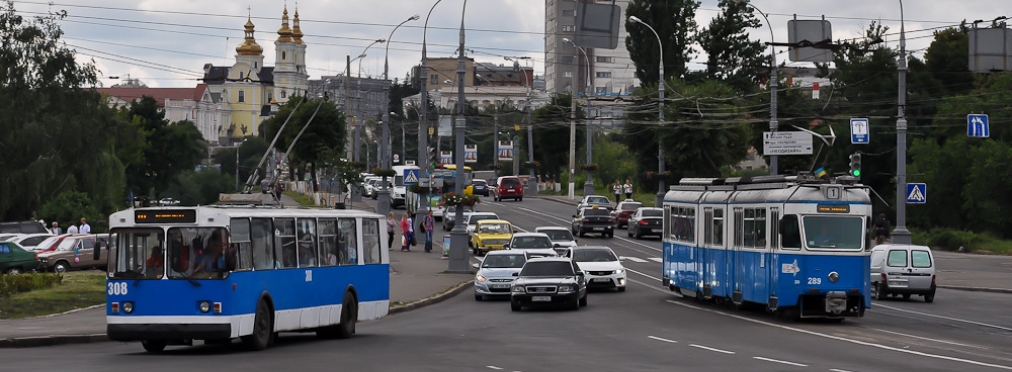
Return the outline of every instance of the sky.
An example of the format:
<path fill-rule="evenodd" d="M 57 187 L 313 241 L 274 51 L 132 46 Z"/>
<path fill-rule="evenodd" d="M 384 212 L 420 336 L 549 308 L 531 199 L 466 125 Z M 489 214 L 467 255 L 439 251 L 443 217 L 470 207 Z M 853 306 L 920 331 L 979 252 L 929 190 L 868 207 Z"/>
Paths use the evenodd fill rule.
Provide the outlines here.
<path fill-rule="evenodd" d="M 66 10 L 68 16 L 59 22 L 66 45 L 78 52 L 78 62 L 94 62 L 100 73 L 100 84 L 107 87 L 121 82 L 129 76 L 151 87 L 192 87 L 199 83 L 204 64 L 231 66 L 235 60 L 235 47 L 243 42 L 243 27 L 248 17 L 256 25 L 255 40 L 263 47 L 266 66 L 274 65 L 274 44 L 285 5 L 291 18 L 298 9 L 307 50 L 307 68 L 311 79 L 336 74 L 345 68 L 346 56 L 367 55 L 351 66 L 352 74 L 382 78 L 385 55 L 389 58 L 389 79 L 403 79 L 421 59 L 423 27 L 431 7 L 426 40 L 429 58 L 456 56 L 463 0 L 337 0 L 245 0 L 55 0 L 51 1 L 13 1 L 16 12 L 28 18 Z M 480 62 L 513 64 L 504 57 L 532 57 L 520 63 L 534 67 L 537 75 L 544 73 L 545 0 L 470 0 L 464 18 L 467 55 Z M 858 37 L 874 21 L 890 27 L 887 45 L 898 46 L 900 0 L 751 0 L 752 4 L 768 15 L 776 42 L 786 42 L 788 21 L 794 17 L 807 20 L 825 18 L 832 23 L 834 40 Z M 1012 13 L 1009 0 L 907 0 L 904 4 L 907 48 L 921 58 L 932 39 L 931 32 L 963 21 L 989 20 Z M 702 0 L 696 18 L 702 28 L 719 12 L 718 0 Z M 376 39 L 387 39 L 396 26 L 416 14 L 421 17 L 398 28 L 389 43 L 369 46 Z M 770 41 L 770 30 L 765 26 L 750 33 L 762 41 Z M 696 55 L 688 68 L 701 69 L 705 57 Z M 780 50 L 777 59 L 782 62 L 787 55 Z M 802 67 L 807 63 L 787 63 Z"/>

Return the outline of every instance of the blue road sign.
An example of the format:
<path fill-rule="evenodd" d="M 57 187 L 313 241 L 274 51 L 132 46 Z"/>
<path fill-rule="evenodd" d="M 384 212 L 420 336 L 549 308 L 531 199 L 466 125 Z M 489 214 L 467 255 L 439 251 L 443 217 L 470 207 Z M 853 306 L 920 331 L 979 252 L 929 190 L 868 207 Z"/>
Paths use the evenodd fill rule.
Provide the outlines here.
<path fill-rule="evenodd" d="M 926 183 L 908 183 L 906 189 L 906 196 L 907 194 L 906 202 L 909 204 L 925 204 L 927 199 L 926 196 Z"/>
<path fill-rule="evenodd" d="M 869 122 L 867 118 L 850 118 L 851 132 L 851 138 L 852 144 L 868 144 L 870 141 L 870 137 Z"/>
<path fill-rule="evenodd" d="M 990 134 L 989 129 L 989 122 L 987 114 L 969 114 L 967 117 L 967 134 L 969 137 L 988 138 Z"/>
<path fill-rule="evenodd" d="M 417 184 L 419 181 L 419 169 L 405 169 L 403 172 L 403 183 L 406 185 Z"/>

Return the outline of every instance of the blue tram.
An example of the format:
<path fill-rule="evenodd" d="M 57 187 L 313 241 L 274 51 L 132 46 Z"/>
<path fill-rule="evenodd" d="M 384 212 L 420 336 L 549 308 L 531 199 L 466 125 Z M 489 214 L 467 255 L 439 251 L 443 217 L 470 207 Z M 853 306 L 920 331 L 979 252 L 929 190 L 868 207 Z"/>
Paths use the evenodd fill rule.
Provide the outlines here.
<path fill-rule="evenodd" d="M 662 273 L 664 286 L 683 295 L 718 301 L 729 301 L 739 306 L 749 303 L 764 306 L 768 311 L 793 317 L 824 318 L 862 317 L 871 302 L 869 286 L 870 270 L 867 229 L 870 225 L 872 208 L 868 188 L 849 177 L 821 179 L 808 175 L 793 176 L 772 176 L 717 179 L 684 179 L 677 185 L 671 186 L 664 199 L 664 220 Z"/>

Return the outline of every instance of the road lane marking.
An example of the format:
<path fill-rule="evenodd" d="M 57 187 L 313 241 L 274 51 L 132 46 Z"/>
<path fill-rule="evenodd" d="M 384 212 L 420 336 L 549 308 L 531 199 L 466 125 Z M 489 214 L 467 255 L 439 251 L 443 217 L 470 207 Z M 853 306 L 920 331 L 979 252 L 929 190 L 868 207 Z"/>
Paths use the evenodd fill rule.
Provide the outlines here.
<path fill-rule="evenodd" d="M 661 281 L 660 279 L 641 272 L 627 268 L 626 269 L 627 271 L 638 274 L 657 281 Z M 653 287 L 653 285 L 645 284 L 645 283 L 643 284 L 651 287 Z"/>
<path fill-rule="evenodd" d="M 496 370 L 503 370 L 504 368 L 499 367 L 490 365 L 485 367 Z"/>
<path fill-rule="evenodd" d="M 735 354 L 735 352 L 724 350 L 709 347 L 695 344 L 690 344 L 689 346 L 698 348 L 711 351 L 727 354 Z"/>
<path fill-rule="evenodd" d="M 836 372 L 853 372 L 851 371 L 839 369 L 829 369 L 829 371 Z"/>
<path fill-rule="evenodd" d="M 625 256 L 621 256 L 618 258 L 625 260 L 627 260 L 639 263 L 644 263 L 648 262 L 648 261 L 635 257 Z"/>
<path fill-rule="evenodd" d="M 754 359 L 772 362 L 802 367 L 807 367 L 807 365 L 798 363 L 768 358 L 762 357 L 753 357 Z"/>
<path fill-rule="evenodd" d="M 896 332 L 872 328 L 868 328 L 880 332 L 887 333 L 907 337 L 947 344 L 982 349 L 986 350 L 989 348 L 978 346 L 965 344 L 924 337 L 907 334 Z"/>
<path fill-rule="evenodd" d="M 878 303 L 879 304 L 872 304 L 876 307 L 882 307 L 884 308 L 907 313 L 947 320 L 971 324 L 1008 331 L 1012 331 L 1012 328 L 995 325 L 963 319 L 939 315 L 930 314 L 916 311 L 903 309 Z"/>
<path fill-rule="evenodd" d="M 652 336 L 648 336 L 649 339 L 651 339 L 669 343 L 677 343 L 677 341 L 665 339 L 663 338 Z"/>
<path fill-rule="evenodd" d="M 648 259 L 655 262 L 662 263 L 663 261 L 663 259 L 658 257 L 652 257 L 648 258 Z"/>

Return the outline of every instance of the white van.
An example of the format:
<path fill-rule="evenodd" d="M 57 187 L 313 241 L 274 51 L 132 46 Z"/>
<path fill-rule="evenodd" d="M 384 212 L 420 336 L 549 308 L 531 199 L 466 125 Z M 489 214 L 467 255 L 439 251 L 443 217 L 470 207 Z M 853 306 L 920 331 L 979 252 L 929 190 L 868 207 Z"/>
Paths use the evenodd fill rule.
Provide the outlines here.
<path fill-rule="evenodd" d="M 923 296 L 925 301 L 929 303 L 933 302 L 936 289 L 936 272 L 935 263 L 930 248 L 926 246 L 898 244 L 884 244 L 873 247 L 871 253 L 871 289 L 873 297 L 877 300 L 882 300 L 889 296 L 901 295 L 906 299 L 915 294 Z"/>

